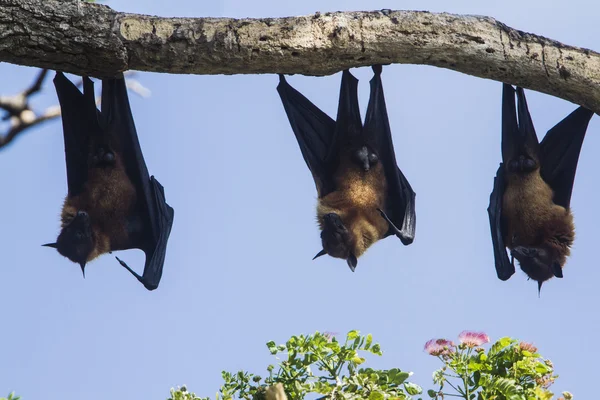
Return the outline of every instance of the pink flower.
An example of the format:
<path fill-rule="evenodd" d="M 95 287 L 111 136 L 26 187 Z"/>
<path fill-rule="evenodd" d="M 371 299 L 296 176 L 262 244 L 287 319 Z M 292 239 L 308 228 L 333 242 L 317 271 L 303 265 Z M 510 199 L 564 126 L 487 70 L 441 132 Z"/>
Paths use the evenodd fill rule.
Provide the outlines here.
<path fill-rule="evenodd" d="M 520 349 L 524 351 L 527 351 L 531 353 L 536 353 L 537 351 L 537 349 L 533 344 L 525 342 L 520 342 L 519 345 Z"/>
<path fill-rule="evenodd" d="M 327 331 L 323 333 L 323 335 L 329 343 L 330 342 L 331 342 L 334 337 L 339 333 L 337 332 L 333 332 Z"/>
<path fill-rule="evenodd" d="M 452 354 L 454 351 L 454 346 L 455 346 L 453 342 L 445 339 L 432 339 L 425 343 L 424 349 L 429 354 L 435 356 L 446 356 Z"/>
<path fill-rule="evenodd" d="M 477 347 L 490 342 L 488 335 L 482 332 L 476 332 L 464 331 L 460 333 L 458 337 L 461 343 L 467 346 L 472 348 Z"/>

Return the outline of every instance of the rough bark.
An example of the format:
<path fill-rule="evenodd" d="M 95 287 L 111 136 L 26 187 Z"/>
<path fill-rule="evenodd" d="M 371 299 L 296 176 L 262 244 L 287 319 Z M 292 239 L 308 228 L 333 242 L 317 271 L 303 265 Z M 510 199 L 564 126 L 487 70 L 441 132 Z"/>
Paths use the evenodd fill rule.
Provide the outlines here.
<path fill-rule="evenodd" d="M 338 12 L 283 18 L 240 19 L 222 18 L 163 18 L 143 15 L 119 13 L 104 5 L 54 0 L 0 0 L 0 61 L 52 69 L 100 77 L 111 76 L 128 69 L 168 73 L 197 74 L 244 74 L 277 73 L 315 75 L 326 75 L 351 67 L 394 63 L 425 64 L 454 70 L 480 77 L 515 84 L 562 98 L 600 112 L 600 54 L 586 49 L 565 45 L 553 40 L 513 29 L 492 18 L 410 11 Z"/>

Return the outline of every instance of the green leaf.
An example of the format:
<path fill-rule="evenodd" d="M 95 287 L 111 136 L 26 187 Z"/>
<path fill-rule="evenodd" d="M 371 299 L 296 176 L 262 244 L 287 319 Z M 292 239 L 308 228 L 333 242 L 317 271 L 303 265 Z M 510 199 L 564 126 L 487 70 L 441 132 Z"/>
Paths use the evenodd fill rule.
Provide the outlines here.
<path fill-rule="evenodd" d="M 434 398 L 436 397 L 438 392 L 434 390 L 430 389 L 427 391 L 427 395 L 428 394 L 430 398 Z"/>
<path fill-rule="evenodd" d="M 405 380 L 409 378 L 411 375 L 411 373 L 403 372 L 398 369 L 393 369 L 391 370 L 390 371 L 390 380 L 393 384 L 398 385 L 400 385 L 405 382 Z"/>
<path fill-rule="evenodd" d="M 354 357 L 350 360 L 358 365 L 359 365 L 365 362 L 365 358 L 357 356 Z"/>
<path fill-rule="evenodd" d="M 538 362 L 535 366 L 535 371 L 543 375 L 544 375 L 552 371 L 547 365 Z"/>
<path fill-rule="evenodd" d="M 489 354 L 490 356 L 498 354 L 501 351 L 507 347 L 511 344 L 516 342 L 517 341 L 509 337 L 504 337 L 500 339 L 490 348 Z"/>
<path fill-rule="evenodd" d="M 497 391 L 509 400 L 522 400 L 522 396 L 519 395 L 520 390 L 516 383 L 512 379 L 501 378 L 496 378 L 488 385 L 487 389 L 491 389 Z"/>
<path fill-rule="evenodd" d="M 385 398 L 383 394 L 381 392 L 377 391 L 372 391 L 374 392 L 371 392 L 368 398 L 370 400 L 384 400 Z"/>
<path fill-rule="evenodd" d="M 419 385 L 413 383 L 407 382 L 403 384 L 405 389 L 410 395 L 416 395 L 421 394 L 423 390 L 422 389 Z"/>
<path fill-rule="evenodd" d="M 347 338 L 348 341 L 353 340 L 359 337 L 359 331 L 355 330 L 353 330 L 349 332 L 348 331 Z"/>
<path fill-rule="evenodd" d="M 372 334 L 369 333 L 366 337 L 366 343 L 364 349 L 368 351 L 372 343 Z"/>
<path fill-rule="evenodd" d="M 273 355 L 277 354 L 277 347 L 274 341 L 270 341 L 266 344 L 271 354 Z"/>
<path fill-rule="evenodd" d="M 377 355 L 382 355 L 382 351 L 379 344 L 377 343 L 371 347 L 370 352 Z"/>

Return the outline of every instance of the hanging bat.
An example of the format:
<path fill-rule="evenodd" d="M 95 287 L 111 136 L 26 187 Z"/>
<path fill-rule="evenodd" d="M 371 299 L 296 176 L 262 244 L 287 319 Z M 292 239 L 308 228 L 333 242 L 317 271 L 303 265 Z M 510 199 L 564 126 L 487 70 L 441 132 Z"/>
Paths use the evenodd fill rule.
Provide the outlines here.
<path fill-rule="evenodd" d="M 347 70 L 343 71 L 337 118 L 336 122 L 288 84 L 282 74 L 277 88 L 304 159 L 312 174 L 318 193 L 317 217 L 321 232 L 322 249 L 313 259 L 327 254 L 333 257 L 345 259 L 351 270 L 355 270 L 358 258 L 374 243 L 390 235 L 397 235 L 405 246 L 412 243 L 415 235 L 415 194 L 406 178 L 397 166 L 394 152 L 381 79 L 382 66 L 373 66 L 374 76 L 370 83 L 371 89 L 364 127 L 361 121 L 357 94 L 358 80 Z"/>
<path fill-rule="evenodd" d="M 149 290 L 156 289 L 161 278 L 168 239 L 173 222 L 174 210 L 166 202 L 163 187 L 154 177 L 150 177 L 142 154 L 129 104 L 124 78 L 102 80 L 101 112 L 96 109 L 93 82 L 87 77 L 83 77 L 83 93 L 59 71 L 54 81 L 62 113 L 68 188 L 68 192 L 61 214 L 61 231 L 56 242 L 44 245 L 57 249 L 60 254 L 79 264 L 85 277 L 85 264 L 104 253 L 135 248 L 143 250 L 146 257 L 143 275 L 139 275 L 117 257 L 118 262 L 135 276 Z"/>
<path fill-rule="evenodd" d="M 570 248 L 574 240 L 574 225 L 570 207 L 570 200 L 579 156 L 588 125 L 593 113 L 581 106 L 551 129 L 539 144 L 522 87 L 517 87 L 518 107 L 515 107 L 515 91 L 511 85 L 504 84 L 502 108 L 502 161 L 495 177 L 488 210 L 497 276 L 503 281 L 509 279 L 515 271 L 514 258 L 518 260 L 521 268 L 530 278 L 538 282 L 538 293 L 544 281 L 554 277 L 563 278 L 562 269 L 570 252 Z M 510 248 L 511 256 L 510 262 L 505 247 Z"/>

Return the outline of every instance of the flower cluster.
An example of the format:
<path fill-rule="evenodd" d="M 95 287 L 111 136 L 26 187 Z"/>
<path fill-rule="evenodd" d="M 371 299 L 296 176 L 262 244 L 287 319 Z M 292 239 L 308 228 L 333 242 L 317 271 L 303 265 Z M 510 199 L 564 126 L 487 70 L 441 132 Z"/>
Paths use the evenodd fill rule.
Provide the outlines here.
<path fill-rule="evenodd" d="M 456 350 L 456 346 L 452 341 L 445 339 L 430 339 L 425 345 L 424 350 L 429 354 L 435 356 L 451 356 Z M 490 342 L 488 335 L 482 332 L 463 331 L 459 334 L 458 338 L 461 344 L 467 347 L 472 348 L 478 347 Z M 528 345 L 534 349 L 536 348 L 524 342 L 524 345 Z"/>
<path fill-rule="evenodd" d="M 524 351 L 528 351 L 530 353 L 537 353 L 537 349 L 533 344 L 525 342 L 520 342 L 519 345 L 520 349 Z"/>
<path fill-rule="evenodd" d="M 478 347 L 490 342 L 489 336 L 483 332 L 479 332 L 463 331 L 458 336 L 460 342 L 466 346 L 472 348 Z"/>
<path fill-rule="evenodd" d="M 425 345 L 424 350 L 429 354 L 435 356 L 449 356 L 455 352 L 455 344 L 451 341 L 444 339 L 430 339 Z"/>

